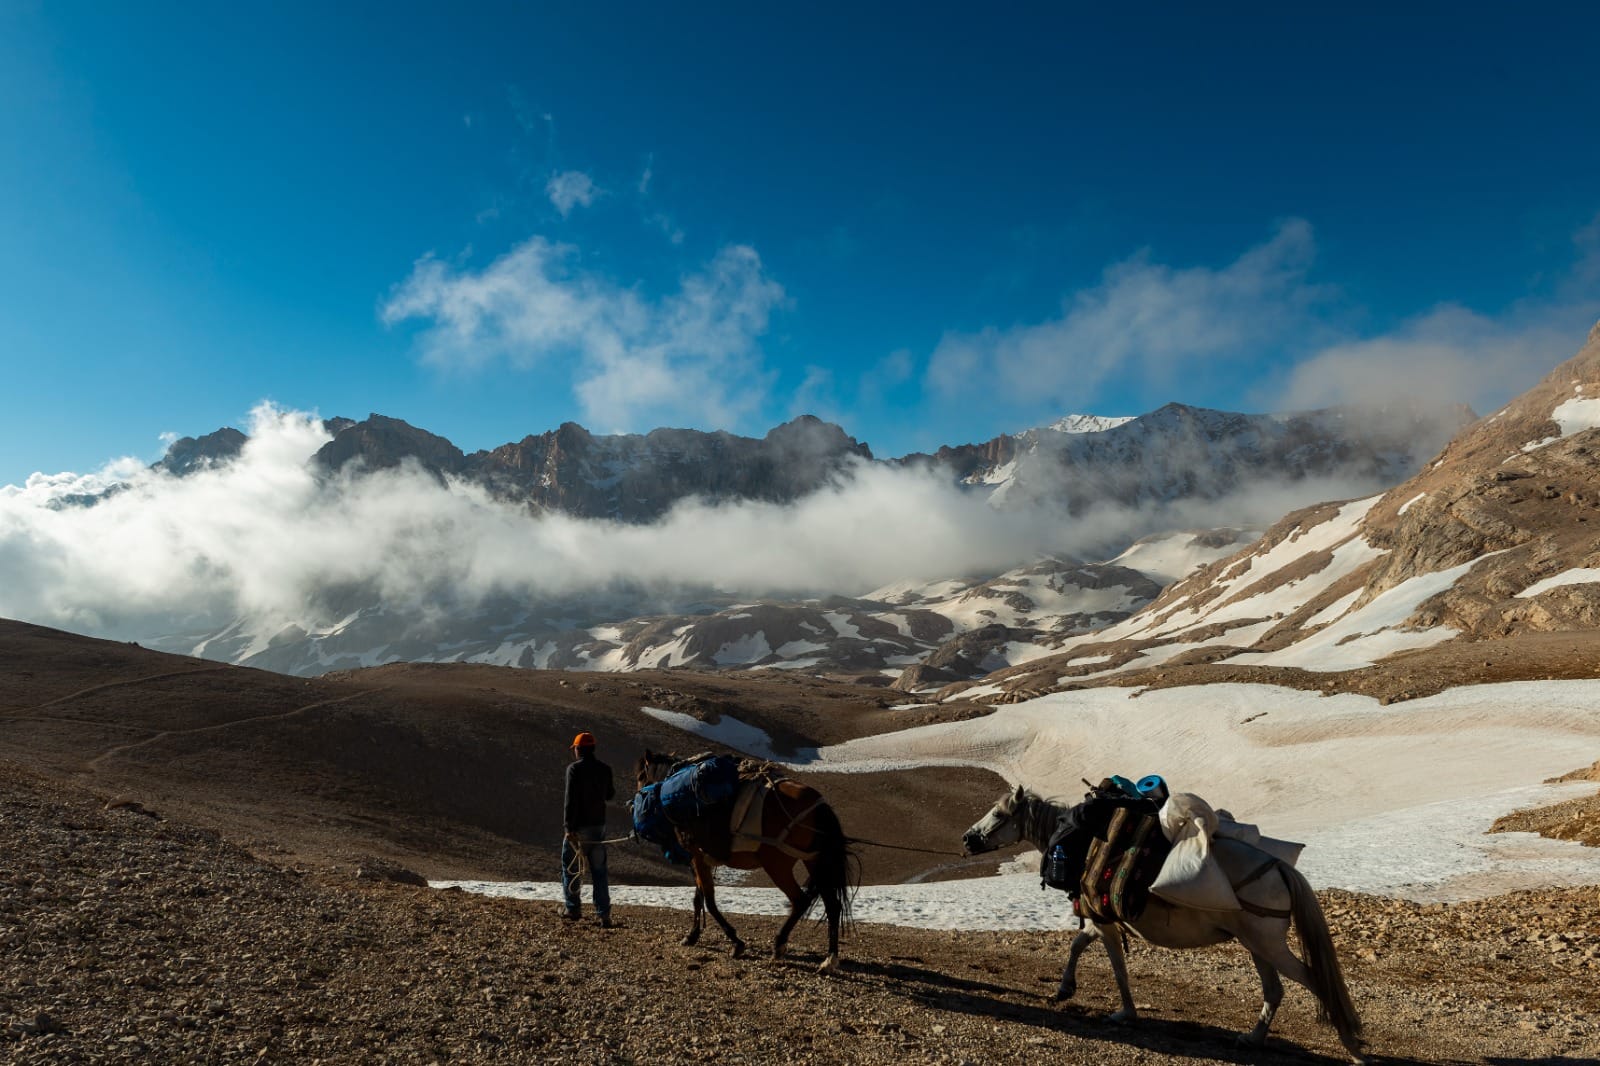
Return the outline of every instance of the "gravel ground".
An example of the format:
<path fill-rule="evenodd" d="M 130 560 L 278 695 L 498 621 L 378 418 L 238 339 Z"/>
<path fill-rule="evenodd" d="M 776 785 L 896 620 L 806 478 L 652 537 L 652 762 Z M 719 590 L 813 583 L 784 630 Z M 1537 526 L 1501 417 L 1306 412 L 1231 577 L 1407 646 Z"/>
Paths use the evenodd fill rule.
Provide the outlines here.
<path fill-rule="evenodd" d="M 678 946 L 686 914 L 620 908 L 618 929 L 561 920 L 555 907 L 357 879 L 358 858 L 338 867 L 294 868 L 250 853 L 208 831 L 126 808 L 0 763 L 0 1061 L 20 1063 L 188 1062 L 693 1062 L 1014 1063 L 1025 1057 L 1073 1063 L 1342 1062 L 1332 1031 L 1317 1023 L 1311 997 L 1291 987 L 1267 1052 L 1237 1050 L 1231 1035 L 1253 1022 L 1258 994 L 1253 971 L 1237 947 L 1175 954 L 1136 946 L 1130 964 L 1143 1021 L 1118 1028 L 1100 1019 L 1117 1004 L 1108 968 L 1098 948 L 1085 958 L 1078 1002 L 1048 1004 L 1066 952 L 1065 934 L 963 934 L 857 925 L 845 939 L 845 974 L 832 980 L 815 974 L 823 942 L 818 924 L 797 931 L 794 958 L 776 963 L 763 948 L 777 921 L 738 916 L 753 951 L 736 961 L 714 930 L 694 949 Z M 1420 906 L 1342 893 L 1323 895 L 1378 1062 L 1600 1062 L 1600 890 L 1527 893 L 1461 906 Z"/>

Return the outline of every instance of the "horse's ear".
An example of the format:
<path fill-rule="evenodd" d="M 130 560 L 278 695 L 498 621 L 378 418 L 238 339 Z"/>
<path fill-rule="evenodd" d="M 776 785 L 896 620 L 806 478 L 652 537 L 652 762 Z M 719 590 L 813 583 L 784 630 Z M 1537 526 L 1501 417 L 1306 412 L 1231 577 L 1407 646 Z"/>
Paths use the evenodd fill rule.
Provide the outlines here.
<path fill-rule="evenodd" d="M 1023 785 L 1019 783 L 1014 792 L 1014 797 L 1018 802 L 1022 801 L 1025 795 L 1025 790 Z"/>

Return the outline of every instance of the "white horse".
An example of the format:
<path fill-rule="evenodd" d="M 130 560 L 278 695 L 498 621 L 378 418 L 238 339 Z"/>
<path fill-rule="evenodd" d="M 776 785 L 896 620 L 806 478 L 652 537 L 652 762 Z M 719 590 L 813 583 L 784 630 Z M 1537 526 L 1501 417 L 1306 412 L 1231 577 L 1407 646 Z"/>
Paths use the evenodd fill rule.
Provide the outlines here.
<path fill-rule="evenodd" d="M 1303 985 L 1315 995 L 1321 1007 L 1319 1017 L 1331 1024 L 1354 1061 L 1362 1062 L 1361 1021 L 1350 998 L 1322 910 L 1309 883 L 1294 867 L 1239 841 L 1218 838 L 1212 842 L 1214 855 L 1234 886 L 1243 909 L 1235 911 L 1202 910 L 1174 905 L 1152 894 L 1137 922 L 1101 926 L 1087 920 L 1073 941 L 1055 1000 L 1069 999 L 1076 991 L 1075 971 L 1083 950 L 1096 939 L 1104 941 L 1123 1005 L 1108 1020 L 1122 1022 L 1138 1017 L 1128 982 L 1121 932 L 1126 928 L 1161 948 L 1187 949 L 1211 946 L 1235 937 L 1250 953 L 1262 983 L 1262 1009 L 1255 1027 L 1239 1036 L 1241 1044 L 1262 1046 L 1284 993 L 1279 974 Z M 1020 787 L 997 802 L 963 837 L 968 854 L 978 854 L 1028 840 L 1043 851 L 1067 806 L 1047 801 Z M 1292 920 L 1300 939 L 1303 961 L 1291 952 L 1286 941 Z M 1103 834 L 1105 825 L 1086 827 Z"/>

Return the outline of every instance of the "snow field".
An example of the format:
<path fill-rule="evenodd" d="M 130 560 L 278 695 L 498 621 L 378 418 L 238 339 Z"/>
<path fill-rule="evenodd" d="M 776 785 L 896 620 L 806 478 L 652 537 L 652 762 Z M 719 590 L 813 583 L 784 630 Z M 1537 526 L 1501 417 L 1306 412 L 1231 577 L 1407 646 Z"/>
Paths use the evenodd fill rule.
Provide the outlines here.
<path fill-rule="evenodd" d="M 1496 817 L 1513 810 L 1587 794 L 1594 786 L 1536 784 L 1592 760 L 1600 737 L 1600 681 L 1554 681 L 1475 686 L 1386 707 L 1359 695 L 1327 696 L 1255 684 L 1147 691 L 1093 690 L 1056 694 L 1005 707 L 982 719 L 925 726 L 780 757 L 763 731 L 726 716 L 715 724 L 655 707 L 643 712 L 702 738 L 818 775 L 946 765 L 983 767 L 1045 794 L 1073 801 L 1082 793 L 1080 777 L 1161 772 L 1175 789 L 1193 791 L 1269 833 L 1308 844 L 1299 866 L 1314 884 L 1431 902 L 1479 898 L 1522 888 L 1600 883 L 1600 850 L 1523 833 L 1485 834 Z M 985 877 L 921 884 L 863 886 L 855 904 L 858 919 L 920 928 L 1066 930 L 1072 926 L 1065 894 L 1039 890 L 1036 852 L 1027 852 Z M 775 889 L 719 887 L 718 904 L 731 913 L 784 914 L 787 904 Z M 689 909 L 693 893 L 688 887 L 611 886 L 614 902 Z M 553 882 L 433 882 L 484 894 L 543 900 L 559 900 L 559 884 Z"/>

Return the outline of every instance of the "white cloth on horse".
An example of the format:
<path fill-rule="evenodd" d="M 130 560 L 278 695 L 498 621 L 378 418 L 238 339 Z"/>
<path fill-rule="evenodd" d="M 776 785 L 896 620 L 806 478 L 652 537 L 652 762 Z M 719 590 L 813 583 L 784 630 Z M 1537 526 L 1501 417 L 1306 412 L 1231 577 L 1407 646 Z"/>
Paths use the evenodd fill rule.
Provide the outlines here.
<path fill-rule="evenodd" d="M 1218 815 L 1202 798 L 1190 793 L 1174 793 L 1169 796 L 1160 813 L 1161 827 L 1172 848 L 1157 878 L 1151 887 L 1151 892 L 1170 903 L 1197 909 L 1225 911 L 1241 909 L 1231 884 L 1212 853 L 1211 839 L 1218 829 Z"/>
<path fill-rule="evenodd" d="M 1218 810 L 1217 814 L 1217 826 L 1213 836 L 1220 838 L 1236 839 L 1292 866 L 1296 865 L 1305 845 L 1301 843 L 1288 841 L 1263 835 L 1255 824 L 1236 822 L 1227 810 Z"/>

